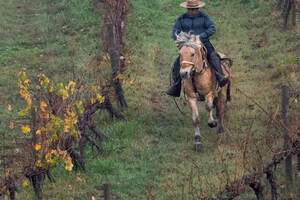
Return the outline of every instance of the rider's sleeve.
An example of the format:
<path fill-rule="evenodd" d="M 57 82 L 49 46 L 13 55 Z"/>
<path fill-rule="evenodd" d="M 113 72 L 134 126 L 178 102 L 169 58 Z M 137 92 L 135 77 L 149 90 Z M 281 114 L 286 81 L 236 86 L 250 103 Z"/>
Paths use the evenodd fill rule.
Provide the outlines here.
<path fill-rule="evenodd" d="M 203 39 L 208 39 L 208 38 L 216 33 L 216 28 L 214 23 L 211 18 L 207 15 L 205 15 L 205 26 L 206 30 L 200 34 L 200 38 Z"/>
<path fill-rule="evenodd" d="M 179 17 L 176 21 L 173 28 L 172 32 L 172 36 L 173 40 L 176 40 L 176 34 L 179 34 L 182 30 L 181 21 L 181 17 Z"/>

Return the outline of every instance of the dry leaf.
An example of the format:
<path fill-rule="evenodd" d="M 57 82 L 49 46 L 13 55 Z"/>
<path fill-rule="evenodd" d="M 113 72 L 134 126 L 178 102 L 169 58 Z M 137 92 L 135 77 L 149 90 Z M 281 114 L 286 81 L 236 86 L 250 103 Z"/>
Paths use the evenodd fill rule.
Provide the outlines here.
<path fill-rule="evenodd" d="M 31 130 L 29 125 L 24 125 L 26 126 L 22 126 L 21 129 L 22 133 L 27 134 L 25 133 L 29 133 Z"/>
<path fill-rule="evenodd" d="M 295 78 L 295 72 L 291 72 L 290 75 L 291 78 Z"/>
<path fill-rule="evenodd" d="M 12 109 L 12 107 L 9 103 L 7 108 L 10 112 Z"/>
<path fill-rule="evenodd" d="M 9 127 L 11 130 L 14 129 L 14 123 L 12 122 L 10 122 Z"/>

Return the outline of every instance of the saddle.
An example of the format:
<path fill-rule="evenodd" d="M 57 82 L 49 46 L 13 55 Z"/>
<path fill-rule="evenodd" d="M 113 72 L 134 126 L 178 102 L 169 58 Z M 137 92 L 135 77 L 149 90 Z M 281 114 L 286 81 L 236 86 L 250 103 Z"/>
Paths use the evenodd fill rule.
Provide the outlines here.
<path fill-rule="evenodd" d="M 224 54 L 219 52 L 216 53 L 219 55 L 221 62 L 222 69 L 223 73 L 226 78 L 231 79 L 231 69 L 233 62 L 231 59 Z"/>

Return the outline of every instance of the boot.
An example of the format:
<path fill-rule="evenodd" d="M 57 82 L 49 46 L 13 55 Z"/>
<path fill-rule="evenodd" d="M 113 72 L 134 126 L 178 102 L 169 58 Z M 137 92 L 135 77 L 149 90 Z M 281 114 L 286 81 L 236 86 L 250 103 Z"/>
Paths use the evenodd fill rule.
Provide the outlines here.
<path fill-rule="evenodd" d="M 181 88 L 181 78 L 179 73 L 180 71 L 180 57 L 178 57 L 174 63 L 173 66 L 173 83 L 171 87 L 172 88 L 170 88 L 166 91 L 166 95 L 167 94 L 174 97 L 178 97 L 180 96 Z"/>
<path fill-rule="evenodd" d="M 219 56 L 215 51 L 211 53 L 209 57 L 209 62 L 212 67 L 213 67 L 216 72 L 216 78 L 220 86 L 221 87 L 225 86 L 228 82 L 228 78 L 225 78 L 221 67 L 221 61 Z"/>
<path fill-rule="evenodd" d="M 181 89 L 181 80 L 178 81 L 174 83 L 173 84 L 166 92 L 166 94 L 167 94 L 174 97 L 180 97 Z"/>

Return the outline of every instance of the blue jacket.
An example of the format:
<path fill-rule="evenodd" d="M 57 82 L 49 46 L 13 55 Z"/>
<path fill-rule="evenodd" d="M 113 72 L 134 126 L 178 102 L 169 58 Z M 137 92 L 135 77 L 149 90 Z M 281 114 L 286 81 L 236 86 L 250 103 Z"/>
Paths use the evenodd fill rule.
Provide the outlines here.
<path fill-rule="evenodd" d="M 191 31 L 194 35 L 199 35 L 202 41 L 206 41 L 210 38 L 209 37 L 216 33 L 216 30 L 215 25 L 211 18 L 206 14 L 200 11 L 199 12 L 195 17 L 191 17 L 186 13 L 182 15 L 177 19 L 173 28 L 172 35 L 174 41 L 176 38 L 176 32 L 177 34 L 182 31 L 187 33 Z"/>

